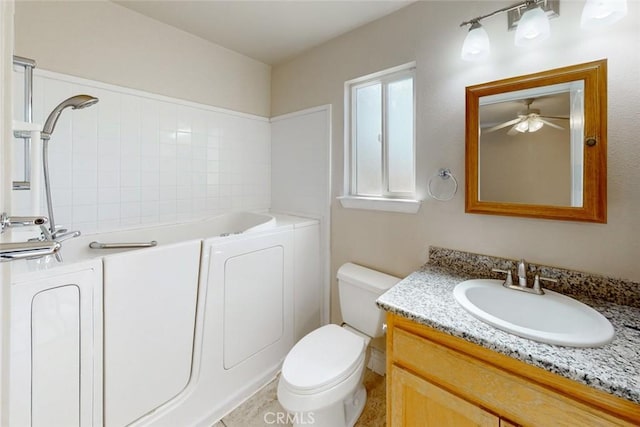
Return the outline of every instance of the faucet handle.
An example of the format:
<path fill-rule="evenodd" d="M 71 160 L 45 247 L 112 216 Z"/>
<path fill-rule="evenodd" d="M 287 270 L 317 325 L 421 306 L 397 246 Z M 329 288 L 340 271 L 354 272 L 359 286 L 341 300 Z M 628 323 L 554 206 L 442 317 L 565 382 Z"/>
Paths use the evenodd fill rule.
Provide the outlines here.
<path fill-rule="evenodd" d="M 80 231 L 69 231 L 71 232 L 64 231 L 66 232 L 56 234 L 53 236 L 54 240 L 55 240 L 61 243 L 69 239 L 78 237 L 82 234 L 81 233 Z"/>
<path fill-rule="evenodd" d="M 544 277 L 540 277 L 537 273 L 534 278 L 533 290 L 534 292 L 542 295 L 544 292 L 541 287 L 540 282 L 540 281 L 544 281 L 557 283 L 559 281 L 556 279 L 548 278 Z"/>
<path fill-rule="evenodd" d="M 40 225 L 41 233 L 41 240 L 48 241 L 52 241 L 54 240 L 52 235 L 49 229 L 46 225 Z"/>
<path fill-rule="evenodd" d="M 492 271 L 495 272 L 506 274 L 506 279 L 504 284 L 507 286 L 512 286 L 513 284 L 512 273 L 510 269 L 509 270 L 505 270 L 493 268 Z"/>
<path fill-rule="evenodd" d="M 59 244 L 60 242 L 57 241 L 53 236 L 49 229 L 46 225 L 40 225 L 41 232 L 41 236 L 39 240 L 47 242 L 54 242 Z M 53 254 L 57 261 L 59 262 L 63 262 L 62 256 L 59 250 L 58 250 L 53 253 Z"/>

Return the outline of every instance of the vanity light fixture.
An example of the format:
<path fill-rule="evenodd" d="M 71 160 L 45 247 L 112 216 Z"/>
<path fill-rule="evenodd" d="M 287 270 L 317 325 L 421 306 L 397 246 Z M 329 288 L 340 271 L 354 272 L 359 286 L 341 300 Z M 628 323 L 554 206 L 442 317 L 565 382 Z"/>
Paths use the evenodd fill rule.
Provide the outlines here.
<path fill-rule="evenodd" d="M 514 44 L 521 47 L 535 44 L 550 37 L 550 28 L 549 19 L 545 12 L 539 7 L 535 1 L 528 3 L 525 11 L 517 26 Z"/>
<path fill-rule="evenodd" d="M 559 0 L 525 0 L 518 3 L 497 10 L 461 23 L 460 27 L 470 26 L 461 51 L 461 58 L 466 61 L 478 61 L 488 57 L 490 50 L 490 44 L 488 36 L 481 24 L 481 20 L 503 13 L 508 12 L 508 30 L 516 29 L 514 44 L 520 47 L 530 46 L 550 37 L 550 30 L 549 19 L 559 16 Z M 627 14 L 627 0 L 586 0 L 581 19 L 581 27 L 585 29 L 613 24 L 622 18 Z"/>
<path fill-rule="evenodd" d="M 490 42 L 487 33 L 478 21 L 472 23 L 463 45 L 461 56 L 463 60 L 470 61 L 474 61 L 484 59 L 490 55 Z"/>
<path fill-rule="evenodd" d="M 623 18 L 627 13 L 627 0 L 587 0 L 581 18 L 581 28 L 586 29 L 595 27 L 606 26 L 614 23 Z"/>

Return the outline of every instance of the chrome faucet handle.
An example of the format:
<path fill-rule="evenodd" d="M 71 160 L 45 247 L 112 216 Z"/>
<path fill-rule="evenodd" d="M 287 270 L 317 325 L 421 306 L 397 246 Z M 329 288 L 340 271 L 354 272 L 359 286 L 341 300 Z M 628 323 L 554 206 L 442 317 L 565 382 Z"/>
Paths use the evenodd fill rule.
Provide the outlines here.
<path fill-rule="evenodd" d="M 41 233 L 41 239 L 39 240 L 48 241 L 52 241 L 54 240 L 52 235 L 49 229 L 46 225 L 40 225 Z"/>
<path fill-rule="evenodd" d="M 41 233 L 41 238 L 40 240 L 44 241 L 60 243 L 60 242 L 53 238 L 53 236 L 49 229 L 46 225 L 40 225 Z M 59 250 L 56 250 L 53 254 L 58 262 L 63 262 L 63 259 L 61 254 Z"/>
<path fill-rule="evenodd" d="M 537 274 L 536 274 L 534 278 L 534 282 L 533 287 L 534 292 L 542 295 L 544 292 L 541 287 L 540 282 L 540 281 L 544 281 L 556 283 L 559 281 L 556 279 L 541 277 Z"/>
<path fill-rule="evenodd" d="M 509 270 L 505 270 L 493 268 L 492 271 L 495 272 L 506 274 L 506 277 L 504 285 L 507 286 L 513 286 L 513 284 L 512 273 L 510 269 Z"/>
<path fill-rule="evenodd" d="M 558 280 L 556 279 L 543 277 L 539 277 L 539 280 L 544 281 L 555 283 L 558 283 Z"/>
<path fill-rule="evenodd" d="M 54 240 L 59 241 L 57 242 L 62 242 L 69 239 L 78 237 L 82 234 L 81 233 L 80 231 L 76 231 L 66 232 L 66 231 L 62 233 L 57 233 L 53 235 Z"/>

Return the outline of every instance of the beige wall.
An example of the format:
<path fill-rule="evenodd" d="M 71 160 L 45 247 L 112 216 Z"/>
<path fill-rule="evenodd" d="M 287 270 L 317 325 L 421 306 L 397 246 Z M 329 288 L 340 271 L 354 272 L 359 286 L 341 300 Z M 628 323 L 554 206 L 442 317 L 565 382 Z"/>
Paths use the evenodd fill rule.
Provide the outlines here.
<path fill-rule="evenodd" d="M 15 23 L 15 54 L 36 59 L 38 68 L 49 70 L 229 109 L 264 116 L 270 116 L 270 66 L 151 19 L 113 3 L 105 1 L 23 1 L 16 2 Z"/>
<path fill-rule="evenodd" d="M 640 281 L 640 169 L 639 118 L 640 81 L 640 51 L 639 2 L 629 2 L 629 15 L 614 27 L 587 32 L 578 28 L 583 2 L 561 2 L 561 16 L 550 22 L 553 36 L 539 47 L 529 50 L 513 47 L 513 32 L 506 32 L 506 15 L 494 17 L 483 22 L 491 38 L 493 52 L 490 61 L 479 64 L 463 63 L 458 54 L 467 31 L 459 27 L 460 22 L 510 4 L 506 2 L 428 2 L 418 2 L 382 19 L 325 44 L 272 70 L 272 114 L 276 115 L 327 103 L 333 104 L 332 196 L 341 195 L 343 186 L 343 83 L 347 80 L 413 60 L 417 61 L 417 100 L 418 191 L 424 200 L 427 179 L 441 167 L 450 167 L 462 185 L 455 198 L 448 202 L 426 200 L 417 215 L 386 213 L 345 209 L 332 199 L 332 277 L 343 262 L 352 261 L 400 276 L 408 274 L 426 261 L 429 244 L 511 258 L 523 257 L 531 261 Z M 609 58 L 608 103 L 609 128 L 608 225 L 469 214 L 464 214 L 464 88 L 469 85 L 593 60 Z M 334 281 L 333 285 L 332 318 L 340 320 Z"/>

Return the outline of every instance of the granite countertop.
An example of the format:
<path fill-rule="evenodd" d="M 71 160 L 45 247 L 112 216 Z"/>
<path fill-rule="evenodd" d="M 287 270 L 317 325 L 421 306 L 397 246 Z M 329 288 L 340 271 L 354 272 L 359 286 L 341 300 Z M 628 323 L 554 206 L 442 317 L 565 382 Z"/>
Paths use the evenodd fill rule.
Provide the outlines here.
<path fill-rule="evenodd" d="M 387 311 L 514 358 L 636 403 L 640 404 L 640 308 L 618 304 L 588 297 L 575 298 L 601 312 L 615 327 L 615 336 L 612 342 L 599 348 L 571 348 L 540 343 L 519 337 L 497 329 L 475 318 L 461 307 L 454 299 L 453 288 L 462 281 L 478 277 L 446 267 L 427 264 L 384 293 L 377 301 L 377 305 Z"/>

